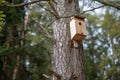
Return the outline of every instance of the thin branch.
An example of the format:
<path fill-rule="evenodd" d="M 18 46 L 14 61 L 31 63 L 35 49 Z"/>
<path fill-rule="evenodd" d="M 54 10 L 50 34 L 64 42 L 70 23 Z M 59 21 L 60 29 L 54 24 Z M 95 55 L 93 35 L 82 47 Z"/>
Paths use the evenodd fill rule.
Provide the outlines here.
<path fill-rule="evenodd" d="M 39 4 L 38 3 L 39 6 L 47 11 L 57 18 L 58 17 L 55 13 L 48 9 Z"/>
<path fill-rule="evenodd" d="M 99 0 L 93 0 L 96 1 L 105 5 L 113 7 L 119 10 L 120 10 L 120 1 L 115 1 L 117 0 L 112 1 L 112 0 L 111 1 Z"/>
<path fill-rule="evenodd" d="M 51 37 L 51 36 L 46 30 L 43 26 L 42 28 L 42 24 L 41 26 L 40 23 L 34 18 L 31 19 L 39 26 L 39 28 L 43 30 L 44 32 L 45 33 L 49 36 L 47 37 Z"/>
<path fill-rule="evenodd" d="M 59 18 L 59 15 L 53 4 L 52 4 L 50 0 L 48 3 L 53 11 L 56 18 Z"/>
<path fill-rule="evenodd" d="M 48 79 L 50 79 L 50 76 L 49 76 L 45 74 L 43 74 L 44 77 Z"/>
<path fill-rule="evenodd" d="M 55 21 L 55 19 L 54 19 L 46 26 L 48 27 L 54 23 Z"/>
<path fill-rule="evenodd" d="M 104 5 L 94 8 L 87 10 L 84 11 L 79 14 L 83 14 L 90 11 L 93 11 L 100 8 L 104 7 Z"/>
<path fill-rule="evenodd" d="M 73 15 L 63 16 L 58 17 L 60 18 L 69 18 L 75 16 L 80 16 L 85 13 L 91 11 L 93 11 L 100 8 L 104 7 L 104 5 L 101 6 L 87 10 L 86 10 L 82 12 L 78 15 Z"/>
<path fill-rule="evenodd" d="M 56 76 L 58 80 L 61 80 L 61 76 L 56 72 L 51 69 L 49 69 L 49 73 Z"/>
<path fill-rule="evenodd" d="M 6 2 L 0 2 L 0 7 L 20 7 L 33 4 L 41 1 L 50 1 L 48 0 L 34 0 L 30 2 L 26 2 L 18 4 L 13 4 Z"/>
<path fill-rule="evenodd" d="M 53 38 L 43 26 L 34 18 L 31 19 L 37 24 L 40 29 L 42 29 L 45 34 L 47 34 L 46 38 L 47 36 L 50 40 L 55 41 Z"/>

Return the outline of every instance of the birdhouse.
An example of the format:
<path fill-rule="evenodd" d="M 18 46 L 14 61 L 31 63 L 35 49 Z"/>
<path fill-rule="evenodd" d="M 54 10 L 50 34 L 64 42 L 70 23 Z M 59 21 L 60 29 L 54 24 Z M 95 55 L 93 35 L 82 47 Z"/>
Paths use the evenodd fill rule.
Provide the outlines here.
<path fill-rule="evenodd" d="M 72 16 L 70 23 L 70 27 L 71 39 L 75 41 L 80 41 L 84 39 L 87 34 L 85 23 L 84 18 L 86 17 L 80 16 L 74 16 L 73 18 Z"/>

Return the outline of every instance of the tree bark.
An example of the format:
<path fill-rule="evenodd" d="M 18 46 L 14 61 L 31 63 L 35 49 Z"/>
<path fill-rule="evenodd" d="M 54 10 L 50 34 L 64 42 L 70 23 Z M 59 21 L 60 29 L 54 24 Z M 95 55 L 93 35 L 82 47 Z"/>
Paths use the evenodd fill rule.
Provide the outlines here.
<path fill-rule="evenodd" d="M 70 28 L 69 24 L 70 20 L 70 16 L 69 18 L 65 18 L 55 19 L 57 20 L 53 23 L 53 27 L 54 37 L 56 40 L 56 42 L 53 47 L 52 62 L 52 69 L 62 77 L 58 79 L 53 73 L 53 75 L 52 80 L 85 80 L 85 74 L 83 62 L 83 52 L 82 52 L 83 50 L 82 41 L 78 41 L 76 42 L 78 46 L 77 48 L 73 47 L 71 43 L 70 34 Z M 56 4 L 57 5 L 54 5 L 55 8 L 59 15 L 60 16 L 65 16 L 78 15 L 79 13 L 79 9 L 78 0 L 55 0 Z"/>

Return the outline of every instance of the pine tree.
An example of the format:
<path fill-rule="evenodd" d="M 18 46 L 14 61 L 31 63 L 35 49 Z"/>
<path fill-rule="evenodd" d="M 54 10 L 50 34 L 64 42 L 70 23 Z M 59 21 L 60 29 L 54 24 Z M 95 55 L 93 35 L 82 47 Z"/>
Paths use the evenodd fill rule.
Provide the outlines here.
<path fill-rule="evenodd" d="M 64 18 L 59 18 L 59 16 L 63 16 L 62 17 L 66 16 L 79 15 L 79 11 L 78 0 L 55 0 L 56 4 L 54 6 L 56 11 L 56 15 L 59 15 L 57 19 L 57 16 L 56 19 L 54 23 L 51 25 L 53 25 L 53 29 L 54 37 L 56 41 L 53 47 L 52 61 L 53 69 L 55 72 L 59 74 L 59 76 L 55 76 L 54 74 L 52 80 L 59 80 L 57 79 L 66 80 L 85 80 L 85 76 L 83 57 L 83 50 L 82 41 L 78 41 L 77 43 L 79 47 L 80 48 L 71 47 L 70 38 L 70 31 L 69 33 L 70 29 L 69 23 L 70 21 L 70 17 Z"/>

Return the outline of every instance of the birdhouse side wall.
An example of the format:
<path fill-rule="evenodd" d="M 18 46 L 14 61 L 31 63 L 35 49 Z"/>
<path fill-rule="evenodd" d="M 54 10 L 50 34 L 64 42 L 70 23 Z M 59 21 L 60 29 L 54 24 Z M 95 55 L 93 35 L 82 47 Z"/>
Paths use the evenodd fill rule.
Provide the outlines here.
<path fill-rule="evenodd" d="M 85 21 L 81 21 L 82 23 L 82 27 L 83 25 L 82 30 L 83 35 L 85 35 L 86 37 L 87 34 Z"/>
<path fill-rule="evenodd" d="M 73 38 L 77 32 L 76 29 L 76 24 L 74 18 L 70 23 L 70 27 L 71 39 L 73 39 Z"/>

